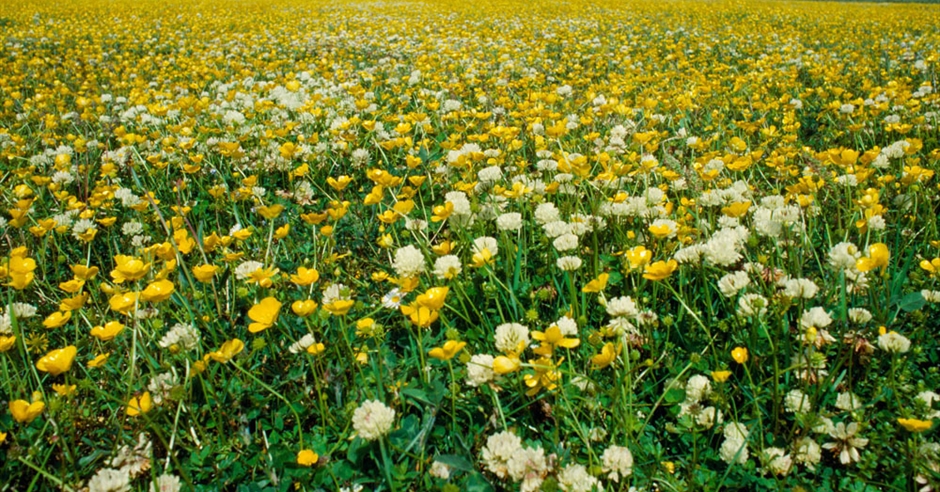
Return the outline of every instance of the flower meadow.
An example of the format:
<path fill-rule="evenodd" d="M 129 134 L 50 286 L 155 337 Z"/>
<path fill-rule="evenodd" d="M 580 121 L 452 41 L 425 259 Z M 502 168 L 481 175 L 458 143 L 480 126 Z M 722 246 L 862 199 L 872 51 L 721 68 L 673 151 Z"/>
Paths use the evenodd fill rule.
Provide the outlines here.
<path fill-rule="evenodd" d="M 791 2 L 391 1 L 387 2 L 82 0 L 64 3 L 16 0 L 0 5 L 0 372 L 0 490 L 367 490 L 520 491 L 663 490 L 937 490 L 940 486 L 940 344 L 940 180 L 939 10 L 936 6 Z"/>

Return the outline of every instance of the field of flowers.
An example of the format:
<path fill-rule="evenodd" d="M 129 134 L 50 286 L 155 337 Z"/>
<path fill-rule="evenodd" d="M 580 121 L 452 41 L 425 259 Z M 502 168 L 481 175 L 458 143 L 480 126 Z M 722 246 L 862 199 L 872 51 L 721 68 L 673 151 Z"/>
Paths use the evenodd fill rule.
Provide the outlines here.
<path fill-rule="evenodd" d="M 369 3 L 298 1 L 13 0 L 0 5 L 0 458 L 0 490 L 445 490 L 940 490 L 940 447 L 935 422 L 940 416 L 940 181 L 939 8 L 935 6 L 780 2 L 394 1 Z"/>

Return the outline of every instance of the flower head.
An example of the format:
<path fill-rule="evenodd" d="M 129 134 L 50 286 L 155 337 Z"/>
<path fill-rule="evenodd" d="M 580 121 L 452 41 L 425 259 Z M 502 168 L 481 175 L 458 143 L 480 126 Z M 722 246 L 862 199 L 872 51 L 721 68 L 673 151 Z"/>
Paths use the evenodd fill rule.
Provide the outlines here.
<path fill-rule="evenodd" d="M 43 372 L 47 372 L 54 376 L 67 372 L 71 367 L 77 352 L 77 348 L 71 345 L 64 348 L 51 351 L 39 360 L 36 364 L 36 368 Z"/>

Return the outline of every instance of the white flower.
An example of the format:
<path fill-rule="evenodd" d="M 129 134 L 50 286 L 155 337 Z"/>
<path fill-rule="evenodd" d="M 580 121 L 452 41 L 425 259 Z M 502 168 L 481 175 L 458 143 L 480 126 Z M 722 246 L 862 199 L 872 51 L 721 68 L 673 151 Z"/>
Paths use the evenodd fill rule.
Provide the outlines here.
<path fill-rule="evenodd" d="M 498 242 L 494 237 L 485 236 L 474 239 L 472 249 L 473 254 L 481 253 L 484 249 L 489 251 L 494 257 L 498 252 Z"/>
<path fill-rule="evenodd" d="M 811 280 L 803 278 L 787 280 L 784 286 L 784 295 L 791 298 L 813 299 L 818 291 L 818 286 Z"/>
<path fill-rule="evenodd" d="M 151 485 L 150 492 L 179 492 L 182 486 L 179 477 L 172 474 L 164 473 L 158 477 Z"/>
<path fill-rule="evenodd" d="M 497 217 L 496 222 L 497 228 L 502 231 L 516 231 L 522 228 L 523 223 L 521 213 L 505 213 Z"/>
<path fill-rule="evenodd" d="M 697 403 L 707 397 L 711 392 L 711 385 L 709 380 L 706 376 L 700 375 L 693 376 L 687 381 L 685 389 L 687 403 Z"/>
<path fill-rule="evenodd" d="M 244 280 L 248 278 L 251 274 L 260 269 L 263 269 L 264 265 L 263 263 L 256 261 L 245 261 L 237 266 L 234 272 L 236 277 L 240 280 Z"/>
<path fill-rule="evenodd" d="M 763 316 L 767 312 L 768 300 L 764 297 L 758 294 L 744 294 L 738 301 L 738 309 L 737 314 L 742 317 Z"/>
<path fill-rule="evenodd" d="M 591 492 L 598 484 L 598 479 L 589 474 L 585 466 L 580 464 L 570 464 L 563 469 L 558 475 L 558 480 L 560 488 L 565 491 L 578 492 Z"/>
<path fill-rule="evenodd" d="M 382 300 L 382 304 L 384 308 L 396 310 L 400 307 L 403 298 L 405 294 L 402 293 L 400 289 L 396 287 L 391 290 L 383 296 Z"/>
<path fill-rule="evenodd" d="M 392 265 L 398 276 L 402 278 L 412 278 L 417 277 L 425 271 L 425 258 L 423 253 L 413 245 L 410 245 L 397 249 L 395 253 Z"/>
<path fill-rule="evenodd" d="M 497 326 L 495 336 L 495 344 L 497 349 L 504 353 L 515 353 L 519 352 L 529 344 L 529 328 L 518 323 L 505 323 Z"/>
<path fill-rule="evenodd" d="M 98 471 L 95 476 L 90 479 L 87 485 L 89 492 L 126 492 L 130 491 L 130 478 L 127 472 L 109 468 L 105 468 Z"/>
<path fill-rule="evenodd" d="M 492 183 L 499 180 L 502 176 L 502 171 L 499 166 L 492 166 L 481 169 L 477 174 L 478 178 L 480 182 L 485 184 Z"/>
<path fill-rule="evenodd" d="M 868 439 L 855 437 L 858 431 L 858 424 L 853 422 L 846 426 L 844 422 L 839 422 L 829 431 L 829 435 L 836 441 L 824 444 L 822 447 L 839 454 L 840 463 L 849 464 L 860 460 L 860 455 L 858 450 L 866 446 L 869 441 Z"/>
<path fill-rule="evenodd" d="M 13 313 L 17 319 L 23 319 L 30 318 L 36 316 L 37 312 L 37 308 L 31 304 L 19 302 L 14 302 L 11 306 Z"/>
<path fill-rule="evenodd" d="M 538 489 L 548 472 L 548 463 L 543 450 L 541 447 L 535 448 L 527 447 L 518 450 L 510 457 L 507 463 L 507 470 L 510 477 L 517 482 L 522 482 L 520 485 L 520 491 L 525 492 L 534 492 Z"/>
<path fill-rule="evenodd" d="M 750 284 L 750 280 L 746 272 L 742 271 L 738 271 L 736 272 L 724 275 L 718 282 L 718 288 L 723 295 L 727 297 L 735 297 L 739 292 Z"/>
<path fill-rule="evenodd" d="M 289 348 L 289 352 L 293 354 L 297 354 L 301 352 L 306 351 L 308 347 L 313 346 L 316 342 L 314 336 L 311 334 L 307 333 L 296 342 L 292 344 Z"/>
<path fill-rule="evenodd" d="M 926 302 L 935 303 L 940 302 L 940 291 L 933 291 L 925 289 L 921 291 L 921 294 L 924 298 Z"/>
<path fill-rule="evenodd" d="M 578 336 L 578 329 L 577 322 L 573 319 L 565 315 L 558 319 L 555 324 L 559 329 L 564 336 Z"/>
<path fill-rule="evenodd" d="M 743 464 L 747 462 L 749 456 L 749 452 L 747 446 L 746 441 L 742 439 L 725 439 L 720 447 L 719 453 L 722 460 L 729 464 L 735 463 L 739 464 Z"/>
<path fill-rule="evenodd" d="M 815 441 L 808 437 L 803 437 L 796 442 L 794 456 L 794 462 L 804 464 L 811 470 L 815 470 L 815 465 L 819 463 L 821 459 L 821 446 Z"/>
<path fill-rule="evenodd" d="M 170 348 L 175 345 L 178 349 L 187 350 L 192 350 L 198 346 L 201 337 L 199 332 L 192 324 L 176 323 L 158 343 L 163 348 Z"/>
<path fill-rule="evenodd" d="M 858 324 L 864 324 L 872 319 L 872 315 L 867 309 L 861 308 L 849 308 L 848 311 L 848 317 L 851 322 Z"/>
<path fill-rule="evenodd" d="M 850 391 L 846 391 L 838 394 L 835 406 L 839 409 L 845 411 L 853 411 L 862 407 L 861 399 Z"/>
<path fill-rule="evenodd" d="M 434 461 L 431 466 L 429 473 L 432 476 L 445 480 L 449 479 L 450 475 L 450 467 L 443 463 L 438 461 Z"/>
<path fill-rule="evenodd" d="M 544 224 L 542 227 L 544 232 L 547 237 L 551 238 L 555 238 L 567 233 L 571 232 L 571 227 L 567 222 L 558 220 Z"/>
<path fill-rule="evenodd" d="M 359 407 L 354 412 L 352 419 L 353 429 L 364 439 L 370 441 L 376 440 L 387 434 L 390 430 L 394 422 L 395 416 L 395 411 L 379 401 L 373 400 L 367 400 Z"/>
<path fill-rule="evenodd" d="M 601 456 L 603 471 L 608 474 L 608 478 L 618 484 L 621 477 L 626 477 L 631 475 L 634 462 L 632 454 L 628 448 L 615 445 L 610 445 Z"/>
<path fill-rule="evenodd" d="M 878 346 L 883 350 L 894 353 L 905 353 L 909 351 L 911 343 L 909 339 L 901 335 L 894 331 L 891 331 L 878 337 Z"/>
<path fill-rule="evenodd" d="M 474 354 L 467 364 L 467 384 L 472 387 L 477 387 L 494 380 L 496 376 L 493 370 L 494 356 L 487 354 Z"/>
<path fill-rule="evenodd" d="M 639 313 L 635 302 L 629 295 L 608 300 L 606 310 L 609 315 L 613 317 L 634 317 Z"/>
<path fill-rule="evenodd" d="M 776 475 L 780 475 L 784 476 L 788 474 L 792 467 L 793 461 L 789 455 L 781 448 L 772 447 L 764 450 L 761 457 L 766 470 Z"/>
<path fill-rule="evenodd" d="M 798 389 L 795 389 L 790 391 L 785 395 L 784 404 L 786 411 L 793 413 L 806 413 L 811 411 L 812 407 L 809 396 L 808 396 Z"/>
<path fill-rule="evenodd" d="M 436 258 L 433 273 L 437 279 L 452 279 L 457 277 L 462 271 L 462 265 L 460 259 L 455 255 L 447 255 Z"/>
<path fill-rule="evenodd" d="M 830 265 L 837 270 L 851 270 L 855 269 L 856 262 L 861 254 L 857 247 L 853 244 L 848 242 L 843 242 L 837 244 L 831 248 L 828 256 Z"/>
<path fill-rule="evenodd" d="M 579 239 L 577 235 L 568 233 L 558 236 L 553 242 L 553 246 L 557 251 L 562 252 L 569 251 L 577 248 L 578 246 Z"/>
<path fill-rule="evenodd" d="M 556 206 L 551 202 L 545 202 L 538 206 L 535 211 L 534 216 L 537 223 L 544 226 L 549 223 L 559 221 L 560 215 Z"/>
<path fill-rule="evenodd" d="M 832 323 L 832 319 L 828 312 L 823 307 L 814 307 L 805 311 L 804 311 L 800 319 L 800 325 L 804 328 L 808 328 L 812 327 L 819 328 L 824 328 Z"/>
<path fill-rule="evenodd" d="M 701 410 L 696 417 L 696 423 L 704 428 L 709 429 L 717 423 L 721 423 L 723 419 L 721 411 L 712 406 L 710 406 Z"/>
<path fill-rule="evenodd" d="M 520 438 L 507 430 L 488 437 L 486 445 L 482 451 L 482 459 L 487 469 L 501 479 L 509 477 L 508 463 L 511 458 L 522 450 L 522 442 Z"/>
<path fill-rule="evenodd" d="M 745 425 L 737 422 L 730 422 L 724 427 L 723 434 L 726 439 L 738 441 L 745 441 L 750 433 Z"/>
<path fill-rule="evenodd" d="M 556 261 L 556 265 L 563 271 L 574 271 L 578 269 L 582 266 L 582 261 L 580 258 L 573 256 L 563 256 Z"/>

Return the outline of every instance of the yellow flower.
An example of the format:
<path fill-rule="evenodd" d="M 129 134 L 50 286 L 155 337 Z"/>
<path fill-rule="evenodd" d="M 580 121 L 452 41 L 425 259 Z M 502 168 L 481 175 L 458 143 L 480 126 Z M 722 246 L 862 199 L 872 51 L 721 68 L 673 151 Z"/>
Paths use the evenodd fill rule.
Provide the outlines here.
<path fill-rule="evenodd" d="M 471 265 L 478 268 L 486 265 L 491 264 L 495 261 L 492 253 L 489 249 L 484 247 L 479 251 L 473 254 L 471 261 Z"/>
<path fill-rule="evenodd" d="M 591 357 L 592 369 L 604 369 L 613 363 L 616 358 L 619 351 L 619 346 L 615 346 L 612 342 L 608 342 L 602 347 L 601 352 Z"/>
<path fill-rule="evenodd" d="M 59 308 L 62 311 L 71 311 L 76 310 L 82 308 L 89 297 L 89 293 L 85 292 L 86 293 L 81 293 L 75 296 L 63 299 L 60 303 Z"/>
<path fill-rule="evenodd" d="M 132 416 L 136 416 L 147 413 L 152 409 L 153 403 L 149 391 L 143 393 L 140 397 L 132 397 L 128 403 L 126 410 L 127 415 Z"/>
<path fill-rule="evenodd" d="M 519 370 L 521 366 L 521 362 L 517 355 L 511 354 L 508 356 L 498 356 L 494 359 L 493 366 L 494 373 L 498 375 L 502 375 L 514 372 Z"/>
<path fill-rule="evenodd" d="M 14 345 L 16 340 L 16 336 L 4 336 L 0 335 L 0 353 L 6 352 L 11 349 Z"/>
<path fill-rule="evenodd" d="M 77 264 L 75 265 L 71 265 L 70 268 L 74 275 L 75 279 L 85 281 L 89 280 L 93 278 L 99 273 L 99 269 L 97 266 L 87 267 Z"/>
<path fill-rule="evenodd" d="M 933 259 L 929 261 L 925 259 L 920 262 L 920 267 L 930 273 L 931 276 L 936 276 L 940 275 L 940 257 Z"/>
<path fill-rule="evenodd" d="M 319 272 L 315 269 L 308 269 L 304 267 L 299 267 L 296 274 L 290 276 L 291 283 L 301 286 L 307 286 L 318 281 L 319 277 Z"/>
<path fill-rule="evenodd" d="M 315 356 L 321 353 L 325 350 L 325 345 L 318 342 L 308 346 L 306 350 L 308 354 Z"/>
<path fill-rule="evenodd" d="M 219 269 L 219 267 L 215 265 L 209 264 L 206 264 L 198 266 L 192 268 L 192 274 L 196 277 L 197 281 L 204 283 L 210 283 Z"/>
<path fill-rule="evenodd" d="M 650 225 L 648 228 L 649 232 L 654 236 L 658 238 L 664 238 L 668 236 L 673 233 L 673 228 L 668 224 L 660 224 L 658 225 Z"/>
<path fill-rule="evenodd" d="M 652 252 L 643 246 L 636 246 L 625 253 L 627 258 L 630 270 L 636 270 L 648 264 L 652 259 Z"/>
<path fill-rule="evenodd" d="M 247 283 L 256 283 L 264 288 L 270 288 L 273 284 L 272 276 L 273 277 L 279 273 L 279 269 L 271 267 L 273 268 L 259 268 L 249 274 L 246 280 Z"/>
<path fill-rule="evenodd" d="M 721 209 L 722 213 L 726 216 L 734 218 L 738 218 L 744 216 L 748 211 L 751 205 L 751 201 L 745 201 L 743 202 L 735 202 Z"/>
<path fill-rule="evenodd" d="M 248 313 L 248 317 L 254 322 L 249 325 L 248 330 L 252 333 L 257 333 L 273 326 L 277 319 L 279 311 L 283 304 L 273 297 L 267 297 L 251 308 Z"/>
<path fill-rule="evenodd" d="M 541 345 L 533 350 L 534 353 L 547 357 L 551 355 L 555 347 L 559 347 L 571 349 L 580 345 L 580 340 L 576 338 L 565 338 L 560 328 L 556 325 L 552 325 L 545 332 L 535 331 L 530 334 L 532 338 L 541 342 Z"/>
<path fill-rule="evenodd" d="M 659 261 L 646 266 L 643 276 L 646 279 L 654 281 L 662 280 L 668 277 L 677 269 L 678 265 L 676 260 L 671 259 L 667 261 Z"/>
<path fill-rule="evenodd" d="M 175 289 L 173 282 L 163 279 L 151 283 L 140 293 L 140 297 L 147 301 L 154 302 L 161 302 L 168 299 L 171 296 Z"/>
<path fill-rule="evenodd" d="M 151 264 L 145 263 L 138 258 L 130 256 L 120 255 L 116 255 L 114 259 L 116 263 L 116 267 L 110 274 L 115 283 L 121 284 L 126 281 L 134 281 L 144 277 L 149 272 Z"/>
<path fill-rule="evenodd" d="M 282 239 L 288 235 L 291 229 L 290 224 L 285 224 L 275 230 L 274 237 L 276 239 Z"/>
<path fill-rule="evenodd" d="M 313 451 L 309 449 L 303 449 L 298 453 L 297 458 L 297 463 L 302 466 L 311 466 L 317 463 L 319 459 L 318 454 Z"/>
<path fill-rule="evenodd" d="M 30 403 L 24 400 L 17 400 L 9 402 L 9 410 L 14 419 L 19 423 L 25 423 L 27 424 L 31 422 L 40 415 L 45 407 L 45 403 L 41 401 L 37 401 Z"/>
<path fill-rule="evenodd" d="M 897 420 L 900 425 L 904 427 L 908 431 L 914 433 L 918 433 L 926 431 L 932 428 L 933 422 L 932 420 L 924 420 L 912 419 L 898 418 Z"/>
<path fill-rule="evenodd" d="M 890 258 L 890 252 L 887 246 L 883 243 L 876 243 L 869 246 L 869 256 L 860 258 L 856 262 L 856 268 L 862 272 L 866 272 L 887 266 Z"/>
<path fill-rule="evenodd" d="M 403 305 L 400 307 L 402 314 L 409 317 L 412 323 L 420 327 L 424 328 L 428 327 L 436 321 L 439 316 L 439 312 L 422 306 L 419 306 L 415 303 L 414 305 Z"/>
<path fill-rule="evenodd" d="M 70 293 L 75 293 L 81 291 L 84 285 L 85 281 L 78 279 L 73 279 L 59 284 L 59 288 L 65 292 Z"/>
<path fill-rule="evenodd" d="M 208 354 L 211 359 L 221 363 L 226 363 L 239 353 L 244 349 L 244 344 L 241 340 L 236 338 L 223 343 L 219 350 Z"/>
<path fill-rule="evenodd" d="M 90 334 L 102 341 L 109 341 L 115 338 L 125 327 L 125 325 L 117 321 L 111 321 L 102 326 L 97 326 L 91 329 Z"/>
<path fill-rule="evenodd" d="M 327 184 L 331 186 L 334 190 L 338 191 L 342 191 L 344 189 L 352 182 L 352 178 L 346 175 L 343 175 L 338 178 L 328 177 L 327 180 Z"/>
<path fill-rule="evenodd" d="M 380 247 L 384 249 L 390 248 L 394 243 L 393 237 L 389 234 L 383 234 L 376 240 L 376 244 Z"/>
<path fill-rule="evenodd" d="M 725 370 L 719 370 L 717 371 L 711 371 L 711 375 L 714 381 L 718 383 L 722 383 L 726 381 L 730 376 L 732 374 L 731 371 Z"/>
<path fill-rule="evenodd" d="M 732 350 L 731 355 L 733 360 L 740 364 L 744 364 L 748 359 L 748 350 L 743 347 L 737 347 Z"/>
<path fill-rule="evenodd" d="M 524 377 L 524 382 L 530 389 L 526 391 L 526 396 L 533 396 L 543 389 L 550 391 L 557 387 L 556 381 L 560 379 L 561 373 L 556 370 L 558 366 L 564 359 L 559 360 L 557 364 L 549 358 L 542 358 L 529 362 L 536 371 L 534 374 L 526 374 Z"/>
<path fill-rule="evenodd" d="M 259 207 L 256 211 L 266 219 L 271 220 L 276 219 L 281 213 L 285 207 L 279 204 Z"/>
<path fill-rule="evenodd" d="M 103 366 L 107 361 L 111 353 L 105 353 L 98 355 L 87 363 L 87 367 L 92 368 L 97 368 Z"/>
<path fill-rule="evenodd" d="M 125 292 L 127 293 L 115 294 L 109 300 L 109 305 L 112 310 L 127 315 L 132 310 L 136 310 L 135 306 L 137 305 L 138 292 Z"/>
<path fill-rule="evenodd" d="M 346 315 L 354 305 L 356 301 L 350 300 L 344 300 L 340 299 L 330 303 L 323 306 L 323 308 L 331 314 L 337 316 Z"/>
<path fill-rule="evenodd" d="M 52 329 L 63 326 L 64 324 L 68 322 L 71 317 L 71 311 L 66 311 L 64 312 L 55 312 L 50 315 L 43 321 L 43 325 L 48 329 Z"/>
<path fill-rule="evenodd" d="M 424 307 L 434 311 L 440 311 L 443 307 L 450 288 L 446 287 L 434 287 L 427 290 L 416 298 L 415 304 L 420 307 Z"/>
<path fill-rule="evenodd" d="M 610 275 L 606 273 L 602 273 L 595 279 L 590 281 L 587 285 L 582 288 L 582 292 L 587 293 L 597 293 L 602 291 L 605 289 Z"/>
<path fill-rule="evenodd" d="M 453 249 L 453 242 L 449 240 L 445 240 L 438 244 L 431 246 L 431 249 L 434 254 L 439 256 L 443 256 L 451 253 Z"/>
<path fill-rule="evenodd" d="M 431 221 L 434 222 L 440 222 L 446 220 L 453 212 L 454 208 L 454 204 L 448 201 L 443 205 L 433 207 Z"/>
<path fill-rule="evenodd" d="M 36 363 L 36 367 L 41 371 L 46 372 L 54 376 L 61 374 L 70 370 L 73 361 L 77 353 L 77 348 L 72 345 L 63 348 L 50 351 Z"/>
<path fill-rule="evenodd" d="M 53 384 L 52 387 L 53 389 L 59 396 L 64 397 L 68 396 L 75 392 L 77 385 Z"/>
<path fill-rule="evenodd" d="M 435 347 L 429 351 L 429 355 L 434 358 L 443 361 L 451 360 L 467 343 L 463 341 L 447 340 L 442 347 Z"/>
<path fill-rule="evenodd" d="M 10 254 L 10 258 L 7 266 L 8 272 L 11 282 L 7 284 L 17 290 L 25 289 L 34 279 L 34 275 L 33 271 L 36 267 L 36 263 L 34 259 L 26 257 L 26 250 L 23 246 L 13 250 Z"/>
<path fill-rule="evenodd" d="M 315 301 L 309 299 L 305 300 L 299 300 L 292 303 L 291 308 L 294 313 L 298 316 L 303 317 L 309 316 L 311 314 L 317 309 L 318 305 Z"/>

